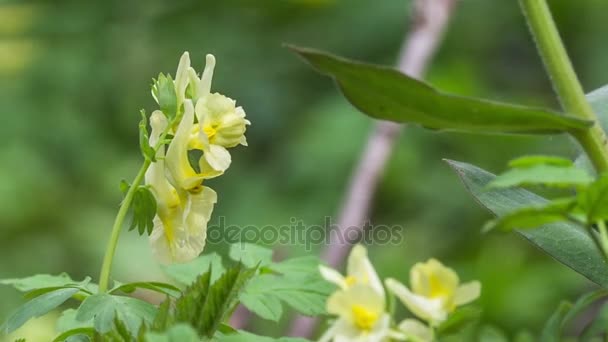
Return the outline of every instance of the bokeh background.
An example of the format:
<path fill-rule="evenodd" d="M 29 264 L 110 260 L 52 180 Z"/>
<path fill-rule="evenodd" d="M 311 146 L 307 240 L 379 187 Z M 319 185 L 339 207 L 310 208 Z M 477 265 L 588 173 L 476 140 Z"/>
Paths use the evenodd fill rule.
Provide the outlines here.
<path fill-rule="evenodd" d="M 225 176 L 207 182 L 221 196 L 213 217 L 225 216 L 231 225 L 288 225 L 292 216 L 312 226 L 337 213 L 352 169 L 374 122 L 356 111 L 340 95 L 328 78 L 320 77 L 281 44 L 286 43 L 317 47 L 357 59 L 393 65 L 410 19 L 409 0 L 294 0 L 70 1 L 60 0 L 51 2 L 2 2 L 0 15 L 0 278 L 67 271 L 77 280 L 88 275 L 96 279 L 113 217 L 120 201 L 119 180 L 132 178 L 141 162 L 137 142 L 139 110 L 155 108 L 148 86 L 159 71 L 173 73 L 183 50 L 190 51 L 195 68 L 202 69 L 205 53 L 214 53 L 218 61 L 213 89 L 238 100 L 253 123 L 248 132 L 249 147 L 233 151 L 233 164 Z M 407 127 L 380 184 L 371 215 L 373 223 L 405 226 L 405 241 L 399 246 L 370 247 L 370 254 L 380 274 L 407 280 L 409 267 L 432 256 L 457 269 L 464 280 L 480 279 L 484 287 L 479 304 L 483 309 L 483 321 L 512 338 L 524 331 L 536 332 L 562 298 L 571 299 L 593 286 L 585 279 L 547 257 L 513 234 L 480 234 L 480 227 L 490 216 L 469 197 L 442 158 L 467 161 L 496 172 L 502 170 L 509 158 L 526 153 L 550 152 L 572 157 L 577 149 L 566 137 L 499 137 L 436 133 L 417 127 Z M 439 88 L 462 94 L 557 108 L 557 104 L 515 0 L 462 0 L 459 4 L 445 41 L 429 71 L 428 80 Z M 585 89 L 592 90 L 608 81 L 608 54 L 606 17 L 608 2 L 601 0 L 552 0 L 551 5 Z M 125 231 L 119 245 L 114 274 L 118 280 L 162 279 L 162 273 L 152 258 L 145 238 Z M 0 319 L 23 301 L 17 292 L 3 286 L 0 290 Z M 288 317 L 278 324 L 254 319 L 249 329 L 277 337 L 286 329 Z M 310 254 L 301 246 L 275 246 L 284 256 Z"/>

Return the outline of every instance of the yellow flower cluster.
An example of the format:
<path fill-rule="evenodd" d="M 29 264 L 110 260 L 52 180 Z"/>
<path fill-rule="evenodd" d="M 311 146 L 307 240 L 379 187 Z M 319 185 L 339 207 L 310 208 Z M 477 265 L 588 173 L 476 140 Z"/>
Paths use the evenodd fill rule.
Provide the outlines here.
<path fill-rule="evenodd" d="M 177 114 L 174 118 L 159 110 L 152 112 L 150 119 L 151 131 L 149 142 L 151 146 L 155 146 L 166 132 L 174 137 L 165 149 L 164 143 L 156 152 L 156 160 L 149 168 L 145 176 L 146 184 L 150 186 L 157 203 L 157 212 L 150 241 L 155 256 L 163 263 L 184 262 L 191 260 L 200 254 L 205 246 L 207 225 L 217 199 L 217 195 L 214 190 L 202 185 L 204 180 L 222 175 L 231 164 L 231 157 L 228 148 L 246 144 L 245 131 L 250 122 L 246 119 L 244 110 L 236 105 L 235 101 L 223 95 L 210 92 L 215 62 L 214 56 L 207 55 L 205 68 L 200 78 L 190 64 L 189 55 L 186 51 L 180 59 L 174 82 L 169 77 L 169 82 L 173 82 L 175 93 Z M 195 166 L 190 160 L 197 152 L 200 156 Z"/>
<path fill-rule="evenodd" d="M 386 288 L 399 299 L 417 317 L 424 320 L 426 324 L 416 319 L 406 319 L 393 328 L 390 315 L 386 310 L 386 301 L 384 288 L 367 255 L 366 249 L 360 244 L 353 248 L 348 260 L 346 277 L 329 267 L 320 266 L 321 275 L 329 282 L 336 284 L 339 288 L 327 301 L 327 311 L 338 318 L 321 338 L 320 342 L 335 341 L 382 342 L 390 340 L 425 342 L 434 340 L 434 329 L 445 320 L 457 307 L 468 303 L 479 297 L 482 285 L 477 281 L 461 284 L 458 275 L 435 259 L 431 259 L 424 263 L 418 263 L 410 271 L 411 290 L 399 282 L 390 278 L 385 281 Z"/>

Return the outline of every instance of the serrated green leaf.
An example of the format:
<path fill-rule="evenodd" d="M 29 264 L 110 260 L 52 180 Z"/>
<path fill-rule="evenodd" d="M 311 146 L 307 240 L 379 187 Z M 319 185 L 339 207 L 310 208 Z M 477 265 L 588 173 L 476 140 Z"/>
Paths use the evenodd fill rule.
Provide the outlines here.
<path fill-rule="evenodd" d="M 5 333 L 11 333 L 20 327 L 30 319 L 32 318 L 39 317 L 58 307 L 78 292 L 80 290 L 76 288 L 62 288 L 39 296 L 25 303 L 14 312 L 1 327 Z"/>
<path fill-rule="evenodd" d="M 268 265 L 272 263 L 272 256 L 273 252 L 272 249 L 266 248 L 255 244 L 249 243 L 239 243 L 241 242 L 230 245 L 229 257 L 233 260 L 243 263 L 247 267 L 256 267 L 257 264 L 261 267 Z"/>
<path fill-rule="evenodd" d="M 329 284 L 318 277 L 314 276 L 303 277 L 299 276 L 284 276 L 268 274 L 264 274 L 252 279 L 241 296 L 240 298 L 243 304 L 250 310 L 264 318 L 272 320 L 277 320 L 280 316 L 282 309 L 278 310 L 277 303 L 284 302 L 299 312 L 306 315 L 319 315 L 325 313 L 325 306 L 327 298 L 333 289 Z"/>
<path fill-rule="evenodd" d="M 178 324 L 173 326 L 165 332 L 162 333 L 150 332 L 145 335 L 147 342 L 200 342 L 200 339 L 194 328 L 186 324 Z"/>
<path fill-rule="evenodd" d="M 395 69 L 352 61 L 308 48 L 290 47 L 321 73 L 333 77 L 347 99 L 362 112 L 379 119 L 418 124 L 429 128 L 456 131 L 484 133 L 552 133 L 585 130 L 591 126 L 592 122 L 584 121 L 569 115 L 565 115 L 548 110 L 464 97 L 441 92 L 422 82 L 407 76 Z"/>
<path fill-rule="evenodd" d="M 479 332 L 479 336 L 478 338 L 479 342 L 509 342 L 509 340 L 503 331 L 502 331 L 496 327 L 487 325 L 480 328 Z"/>
<path fill-rule="evenodd" d="M 198 327 L 202 315 L 202 311 L 208 294 L 211 283 L 210 277 L 213 271 L 212 267 L 208 271 L 201 275 L 184 291 L 182 296 L 176 301 L 174 317 L 176 321 L 185 322 L 190 323 L 193 327 Z"/>
<path fill-rule="evenodd" d="M 199 333 L 210 338 L 215 334 L 220 324 L 227 319 L 236 305 L 239 295 L 248 281 L 252 278 L 256 271 L 255 268 L 246 268 L 241 263 L 238 266 L 228 269 L 210 288 L 203 307 L 200 319 L 196 328 Z"/>
<path fill-rule="evenodd" d="M 593 177 L 588 174 L 585 170 L 575 167 L 567 167 L 551 165 L 535 165 L 525 168 L 519 168 L 511 169 L 499 175 L 488 184 L 488 188 L 504 188 L 524 186 L 539 186 L 556 187 L 560 188 L 585 186 L 593 182 Z"/>
<path fill-rule="evenodd" d="M 555 200 L 541 206 L 527 207 L 515 210 L 504 215 L 494 220 L 489 221 L 482 230 L 485 232 L 496 229 L 504 231 L 509 231 L 515 229 L 524 229 L 535 228 L 547 224 L 564 221 L 568 221 L 570 212 L 575 208 L 577 203 L 574 198 L 564 198 L 566 199 Z"/>
<path fill-rule="evenodd" d="M 106 333 L 112 329 L 115 317 L 124 323 L 133 336 L 137 336 L 137 334 L 142 322 L 151 323 L 156 313 L 156 309 L 154 305 L 138 299 L 129 297 L 106 294 L 96 294 L 86 298 L 78 310 L 76 317 L 78 321 L 88 321 L 93 319 L 95 330 L 101 333 Z"/>
<path fill-rule="evenodd" d="M 544 225 L 534 230 L 515 230 L 522 236 L 560 262 L 571 268 L 601 286 L 608 287 L 608 265 L 603 254 L 587 231 L 574 224 L 563 222 Z M 503 216 L 515 210 L 525 207 L 546 205 L 547 200 L 529 191 L 517 188 L 487 190 L 487 184 L 494 179 L 494 175 L 475 166 L 460 162 L 448 161 L 449 165 L 456 171 L 466 188 L 478 202 L 497 216 Z"/>
<path fill-rule="evenodd" d="M 158 77 L 154 82 L 152 88 L 152 93 L 154 97 L 157 101 L 162 112 L 167 116 L 170 121 L 176 116 L 178 110 L 177 105 L 177 98 L 174 81 L 172 79 L 170 75 L 165 75 L 161 73 Z"/>
<path fill-rule="evenodd" d="M 110 294 L 116 293 L 118 292 L 131 293 L 138 289 L 144 289 L 168 295 L 172 297 L 177 297 L 181 295 L 181 290 L 173 285 L 161 282 L 151 281 L 153 282 L 136 282 L 123 284 L 119 284 L 109 291 Z"/>
<path fill-rule="evenodd" d="M 318 270 L 319 261 L 318 257 L 306 256 L 286 260 L 279 263 L 273 263 L 265 267 L 273 274 L 263 274 L 251 280 L 240 298 L 242 302 L 247 308 L 261 317 L 270 320 L 277 321 L 283 313 L 283 302 L 304 315 L 317 315 L 325 313 L 325 301 L 334 288 L 320 277 Z"/>
<path fill-rule="evenodd" d="M 555 156 L 539 155 L 527 155 L 529 156 L 524 156 L 511 160 L 508 165 L 511 168 L 525 168 L 540 165 L 548 165 L 562 167 L 570 167 L 574 165 L 570 159 Z"/>
<path fill-rule="evenodd" d="M 187 263 L 167 265 L 162 267 L 163 270 L 169 277 L 182 284 L 188 285 L 195 281 L 197 277 L 206 272 L 212 267 L 211 282 L 215 282 L 225 271 L 221 258 L 217 253 L 212 253 L 200 256 L 193 260 Z"/>

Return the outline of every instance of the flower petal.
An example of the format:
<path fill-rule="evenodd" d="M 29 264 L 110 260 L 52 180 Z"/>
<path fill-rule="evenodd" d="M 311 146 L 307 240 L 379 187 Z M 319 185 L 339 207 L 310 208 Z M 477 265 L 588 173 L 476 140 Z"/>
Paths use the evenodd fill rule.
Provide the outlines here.
<path fill-rule="evenodd" d="M 347 285 L 344 276 L 343 276 L 337 271 L 331 268 L 321 265 L 318 267 L 322 277 L 327 281 L 335 284 L 341 288 L 342 289 L 346 289 Z"/>
<path fill-rule="evenodd" d="M 203 178 L 191 167 L 188 157 L 188 147 L 190 134 L 194 123 L 194 109 L 191 101 L 187 99 L 184 103 L 185 111 L 173 139 L 169 145 L 165 162 L 170 173 L 172 179 L 175 183 L 175 187 L 186 190 L 190 190 L 199 186 Z"/>
<path fill-rule="evenodd" d="M 204 151 L 203 157 L 214 170 L 219 171 L 224 171 L 230 166 L 231 162 L 231 156 L 227 149 L 221 146 L 217 145 L 209 145 Z"/>
<path fill-rule="evenodd" d="M 390 278 L 385 281 L 385 283 L 388 289 L 397 296 L 410 311 L 421 319 L 431 322 L 433 325 L 444 321 L 447 317 L 447 313 L 444 308 L 443 301 L 440 299 L 432 299 L 412 293 L 408 288 L 396 280 Z"/>
<path fill-rule="evenodd" d="M 176 73 L 175 78 L 175 88 L 177 99 L 177 103 L 178 107 L 184 102 L 186 89 L 188 85 L 189 81 L 188 70 L 191 64 L 189 54 L 188 52 L 184 52 L 180 59 Z"/>
<path fill-rule="evenodd" d="M 376 272 L 367 255 L 367 249 L 359 244 L 354 246 L 348 258 L 347 271 L 347 275 L 355 278 L 357 282 L 361 282 L 370 286 L 375 290 L 384 298 L 384 289 L 380 280 Z"/>
<path fill-rule="evenodd" d="M 478 281 L 472 281 L 467 283 L 460 285 L 456 291 L 454 298 L 454 305 L 458 306 L 463 305 L 469 303 L 473 301 L 479 297 L 481 292 L 481 283 Z"/>
<path fill-rule="evenodd" d="M 433 334 L 432 330 L 421 322 L 415 319 L 406 319 L 400 323 L 398 327 L 401 332 L 403 332 L 408 339 L 408 341 L 417 342 L 433 342 Z"/>

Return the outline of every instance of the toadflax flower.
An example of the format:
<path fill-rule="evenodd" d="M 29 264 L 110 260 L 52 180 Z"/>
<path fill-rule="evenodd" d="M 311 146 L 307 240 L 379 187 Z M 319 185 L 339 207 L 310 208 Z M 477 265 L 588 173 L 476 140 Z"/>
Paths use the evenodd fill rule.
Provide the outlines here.
<path fill-rule="evenodd" d="M 361 283 L 357 283 L 344 290 L 339 290 L 329 297 L 327 304 L 327 310 L 330 314 L 337 315 L 337 319 L 319 341 L 324 342 L 330 341 L 339 342 L 355 341 L 362 342 L 377 342 L 384 341 L 390 333 L 390 316 L 385 311 L 385 298 L 370 286 Z"/>
<path fill-rule="evenodd" d="M 430 259 L 425 263 L 418 263 L 410 270 L 410 280 L 411 290 L 396 280 L 388 278 L 385 283 L 388 289 L 398 297 L 411 312 L 420 318 L 428 322 L 433 326 L 436 326 L 447 318 L 448 314 L 454 311 L 457 306 L 466 304 L 478 298 L 481 290 L 481 284 L 477 281 L 461 284 L 458 275 L 451 269 L 446 267 L 438 261 L 434 259 Z"/>
<path fill-rule="evenodd" d="M 348 257 L 347 268 L 347 275 L 344 276 L 335 270 L 321 265 L 319 267 L 322 277 L 328 281 L 337 285 L 342 289 L 345 290 L 357 284 L 361 284 L 369 286 L 381 296 L 384 298 L 384 289 L 380 280 L 373 266 L 368 258 L 366 248 L 361 245 L 355 245 Z"/>
<path fill-rule="evenodd" d="M 389 334 L 390 317 L 385 311 L 385 293 L 381 282 L 377 274 L 367 256 L 367 250 L 361 245 L 356 245 L 350 253 L 347 264 L 347 276 L 342 276 L 339 272 L 324 266 L 320 266 L 320 273 L 326 280 L 339 286 L 338 290 L 330 296 L 327 302 L 327 311 L 331 314 L 336 315 L 337 319 L 321 339 L 321 341 L 359 341 L 364 342 L 383 341 Z"/>
<path fill-rule="evenodd" d="M 146 183 L 150 186 L 157 203 L 157 213 L 154 219 L 154 227 L 150 239 L 151 246 L 156 257 L 163 263 L 185 262 L 197 257 L 204 248 L 206 237 L 206 227 L 217 199 L 217 195 L 212 189 L 198 185 L 193 191 L 188 191 L 182 188 L 176 188 L 168 181 L 166 163 L 164 159 L 164 145 L 156 151 L 156 162 L 152 163 L 145 175 Z M 156 111 L 151 114 L 150 122 L 152 130 L 149 141 L 151 146 L 155 146 L 168 123 L 162 111 Z"/>
<path fill-rule="evenodd" d="M 207 225 L 218 195 L 211 189 L 202 185 L 204 180 L 222 175 L 231 163 L 231 156 L 227 149 L 241 144 L 246 146 L 245 131 L 249 121 L 245 119 L 245 111 L 240 107 L 236 107 L 236 102 L 220 94 L 210 92 L 212 78 L 216 59 L 211 55 L 207 55 L 206 65 L 200 79 L 190 64 L 189 54 L 185 51 L 180 60 L 174 81 L 169 76 L 165 76 L 153 86 L 153 95 L 158 103 L 161 98 L 171 98 L 174 94 L 177 105 L 177 114 L 167 116 L 161 111 L 155 111 L 150 118 L 152 130 L 150 137 L 150 145 L 155 147 L 163 133 L 171 133 L 173 137 L 166 150 L 163 144 L 157 151 L 156 162 L 152 163 L 146 174 L 146 182 L 151 188 L 157 202 L 157 211 L 150 240 L 156 256 L 163 262 L 186 262 L 198 256 L 205 246 Z M 195 165 L 191 164 L 191 158 L 197 150 L 202 153 Z M 169 87 L 166 82 L 173 82 Z M 167 117 L 172 118 L 169 123 Z"/>

